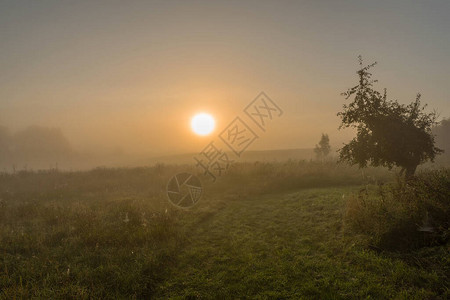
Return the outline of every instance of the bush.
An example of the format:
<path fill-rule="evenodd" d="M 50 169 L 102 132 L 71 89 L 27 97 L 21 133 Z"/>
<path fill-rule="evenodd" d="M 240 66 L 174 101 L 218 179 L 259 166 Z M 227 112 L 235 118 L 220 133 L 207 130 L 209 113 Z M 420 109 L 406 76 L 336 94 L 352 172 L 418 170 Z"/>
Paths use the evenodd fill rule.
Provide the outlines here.
<path fill-rule="evenodd" d="M 423 172 L 406 182 L 399 178 L 396 183 L 388 185 L 362 189 L 358 194 L 354 195 L 348 199 L 345 223 L 351 230 L 368 235 L 370 245 L 379 249 L 394 250 L 405 250 L 447 243 L 450 236 L 450 169 Z"/>

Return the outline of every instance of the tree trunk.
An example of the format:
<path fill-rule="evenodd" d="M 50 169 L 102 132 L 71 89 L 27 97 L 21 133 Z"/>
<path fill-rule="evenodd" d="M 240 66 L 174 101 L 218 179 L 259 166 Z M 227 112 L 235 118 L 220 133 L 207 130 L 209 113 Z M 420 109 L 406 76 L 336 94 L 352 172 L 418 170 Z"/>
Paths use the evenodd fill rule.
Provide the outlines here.
<path fill-rule="evenodd" d="M 405 172 L 405 179 L 408 180 L 414 177 L 415 172 L 417 168 L 417 165 L 411 165 L 413 166 L 408 166 L 404 168 Z"/>

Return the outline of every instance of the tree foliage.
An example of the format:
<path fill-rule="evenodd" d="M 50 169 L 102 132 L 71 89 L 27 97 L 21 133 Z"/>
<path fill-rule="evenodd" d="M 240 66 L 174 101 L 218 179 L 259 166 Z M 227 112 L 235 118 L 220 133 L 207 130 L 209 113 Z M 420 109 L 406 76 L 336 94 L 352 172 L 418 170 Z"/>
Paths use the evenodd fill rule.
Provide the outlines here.
<path fill-rule="evenodd" d="M 343 111 L 338 113 L 342 122 L 339 128 L 351 127 L 357 129 L 356 137 L 340 149 L 340 160 L 349 162 L 351 164 L 357 164 L 361 167 L 372 166 L 401 167 L 407 178 L 413 176 L 418 165 L 428 160 L 433 161 L 436 155 L 443 151 L 436 147 L 434 136 L 431 131 L 432 127 L 437 124 L 435 112 L 425 113 L 426 104 L 422 106 L 420 101 L 421 95 L 417 94 L 415 101 L 407 105 L 400 104 L 395 100 L 388 100 L 385 88 L 383 94 L 375 90 L 373 84 L 378 81 L 372 79 L 372 75 L 369 71 L 376 63 L 365 66 L 359 56 L 360 68 L 357 72 L 359 79 L 359 83 L 342 94 L 347 99 L 353 97 L 352 103 L 343 105 Z"/>

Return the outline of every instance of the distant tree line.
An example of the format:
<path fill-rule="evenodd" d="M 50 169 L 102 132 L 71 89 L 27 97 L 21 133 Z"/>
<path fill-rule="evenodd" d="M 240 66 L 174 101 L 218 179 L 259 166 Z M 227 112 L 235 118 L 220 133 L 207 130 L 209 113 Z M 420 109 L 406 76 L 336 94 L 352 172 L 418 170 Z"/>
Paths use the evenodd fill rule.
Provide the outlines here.
<path fill-rule="evenodd" d="M 36 126 L 31 126 L 25 129 L 12 134 L 6 126 L 0 126 L 0 164 L 3 168 L 18 165 L 21 167 L 25 164 L 38 161 L 43 162 L 51 162 L 55 163 L 66 159 L 72 155 L 73 151 L 70 144 L 59 128 L 51 128 Z"/>
<path fill-rule="evenodd" d="M 449 157 L 450 157 L 450 118 L 448 119 L 443 119 L 439 124 L 439 125 L 434 128 L 433 127 L 433 132 L 436 136 L 436 143 L 439 148 L 441 148 L 445 151 L 444 156 Z"/>

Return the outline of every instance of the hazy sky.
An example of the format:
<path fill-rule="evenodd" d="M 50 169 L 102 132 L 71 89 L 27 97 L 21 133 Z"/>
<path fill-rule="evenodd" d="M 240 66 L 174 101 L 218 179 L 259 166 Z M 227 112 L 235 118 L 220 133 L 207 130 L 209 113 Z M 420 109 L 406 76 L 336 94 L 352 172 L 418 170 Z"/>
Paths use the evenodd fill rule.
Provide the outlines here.
<path fill-rule="evenodd" d="M 445 117 L 450 117 L 450 1 L 240 1 L 0 1 L 0 123 L 16 130 L 35 124 L 61 128 L 77 149 L 120 147 L 128 152 L 150 152 L 155 154 L 198 151 L 235 117 L 261 91 L 265 91 L 285 112 L 251 148 L 268 149 L 314 147 L 323 132 L 329 133 L 332 144 L 337 146 L 351 135 L 336 131 L 340 120 L 335 116 L 346 100 L 339 94 L 356 83 L 357 56 L 361 53 L 368 63 L 378 60 L 379 64 L 374 70 L 380 89 L 387 86 L 389 95 L 403 103 L 413 101 L 417 92 L 423 93 L 423 100 Z M 199 137 L 190 132 L 189 121 L 195 112 L 207 111 L 216 117 L 218 130 L 209 137 Z"/>

